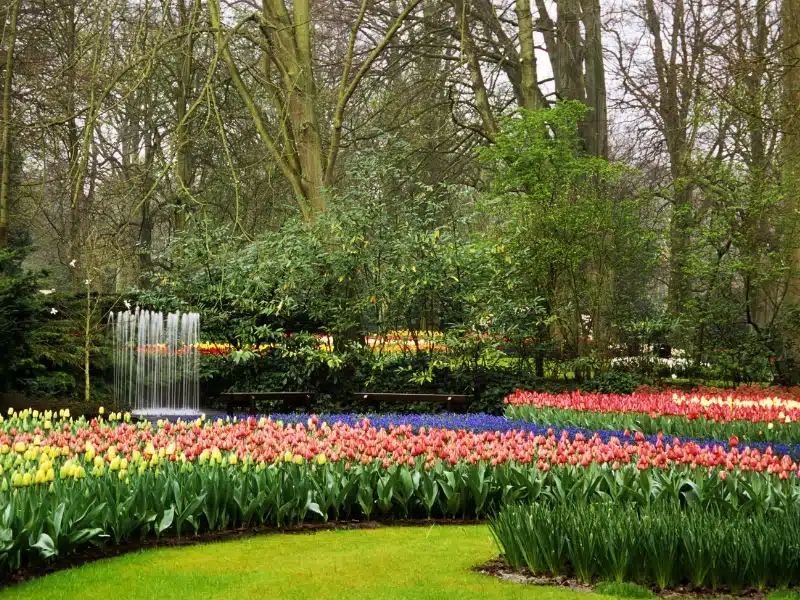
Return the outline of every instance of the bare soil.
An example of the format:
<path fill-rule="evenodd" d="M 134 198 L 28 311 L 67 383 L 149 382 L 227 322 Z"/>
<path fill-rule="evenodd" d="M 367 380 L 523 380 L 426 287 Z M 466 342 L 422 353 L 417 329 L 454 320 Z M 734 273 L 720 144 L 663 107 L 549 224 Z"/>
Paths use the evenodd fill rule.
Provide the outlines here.
<path fill-rule="evenodd" d="M 535 575 L 526 568 L 515 569 L 509 565 L 501 558 L 497 558 L 475 567 L 474 571 L 506 581 L 525 584 L 567 587 L 575 591 L 596 592 L 596 585 L 585 585 L 572 577 L 543 574 Z M 676 588 L 658 591 L 654 588 L 650 589 L 656 596 L 668 600 L 688 599 L 697 600 L 705 598 L 724 599 L 734 599 L 763 600 L 769 591 L 759 591 L 754 588 L 745 589 L 734 595 L 729 589 L 696 589 L 686 586 L 681 586 Z"/>

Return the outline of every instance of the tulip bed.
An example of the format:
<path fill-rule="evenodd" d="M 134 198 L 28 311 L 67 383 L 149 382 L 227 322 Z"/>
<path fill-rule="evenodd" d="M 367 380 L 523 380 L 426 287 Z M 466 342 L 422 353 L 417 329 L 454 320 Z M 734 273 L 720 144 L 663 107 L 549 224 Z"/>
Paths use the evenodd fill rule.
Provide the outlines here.
<path fill-rule="evenodd" d="M 632 581 L 655 586 L 662 590 L 683 583 L 700 590 L 726 588 L 735 593 L 747 587 L 754 587 L 761 591 L 768 587 L 786 587 L 800 584 L 800 510 L 728 513 L 691 506 L 681 508 L 671 503 L 642 506 L 604 502 L 581 506 L 543 503 L 525 506 L 507 506 L 489 523 L 492 533 L 507 562 L 514 567 L 526 567 L 535 574 L 573 575 L 586 584 L 597 578 L 619 582 Z"/>
<path fill-rule="evenodd" d="M 724 440 L 734 436 L 742 440 L 791 443 L 800 441 L 800 402 L 795 400 L 739 394 L 723 396 L 681 395 L 670 393 L 637 393 L 626 395 L 583 393 L 554 394 L 517 391 L 506 398 L 506 417 L 560 427 L 575 427 L 593 429 L 612 429 L 637 431 L 646 434 L 660 433 L 685 437 L 700 437 Z"/>
<path fill-rule="evenodd" d="M 494 417 L 475 415 L 382 416 L 378 417 L 292 415 L 212 421 L 202 418 L 188 422 L 133 423 L 128 413 L 88 420 L 47 412 L 23 411 L 0 419 L 0 568 L 7 571 L 72 552 L 88 544 L 121 544 L 148 536 L 189 535 L 257 525 L 292 525 L 307 520 L 397 518 L 482 518 L 517 502 L 576 507 L 607 503 L 646 509 L 652 505 L 696 507 L 724 514 L 748 514 L 759 520 L 766 510 L 791 514 L 800 503 L 798 460 L 771 447 L 740 445 L 733 439 L 725 443 L 702 443 L 688 439 L 542 428 L 528 423 L 505 427 Z"/>

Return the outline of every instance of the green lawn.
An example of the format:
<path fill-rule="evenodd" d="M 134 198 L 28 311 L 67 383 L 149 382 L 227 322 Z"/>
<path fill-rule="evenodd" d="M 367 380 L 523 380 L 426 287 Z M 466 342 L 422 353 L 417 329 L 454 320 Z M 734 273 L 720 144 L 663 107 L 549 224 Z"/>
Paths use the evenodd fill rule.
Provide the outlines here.
<path fill-rule="evenodd" d="M 281 600 L 286 599 L 411 600 L 476 599 L 599 600 L 605 597 L 568 590 L 500 582 L 490 577 L 471 572 L 470 568 L 495 556 L 496 550 L 485 526 L 436 526 L 344 531 L 329 531 L 305 535 L 267 535 L 243 540 L 173 549 L 156 549 L 102 561 L 68 571 L 63 571 L 0 593 L 0 599 L 62 600 L 102 600 L 118 597 L 128 600 L 149 599 Z"/>

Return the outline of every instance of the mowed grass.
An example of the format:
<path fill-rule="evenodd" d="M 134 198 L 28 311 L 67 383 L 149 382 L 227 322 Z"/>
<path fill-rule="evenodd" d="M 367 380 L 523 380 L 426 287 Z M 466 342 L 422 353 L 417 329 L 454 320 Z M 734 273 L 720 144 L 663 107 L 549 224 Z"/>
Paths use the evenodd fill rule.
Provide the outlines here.
<path fill-rule="evenodd" d="M 598 600 L 606 597 L 554 587 L 543 587 L 504 582 L 473 572 L 471 568 L 496 556 L 497 552 L 486 526 L 389 527 L 371 530 L 328 531 L 311 534 L 268 535 L 241 540 L 171 549 L 155 549 L 97 562 L 44 577 L 0 592 L 0 600 L 59 600 L 103 600 L 119 597 L 129 600 L 149 599 L 280 600 L 298 599 L 399 600 L 514 600 L 518 599 L 557 600 Z"/>

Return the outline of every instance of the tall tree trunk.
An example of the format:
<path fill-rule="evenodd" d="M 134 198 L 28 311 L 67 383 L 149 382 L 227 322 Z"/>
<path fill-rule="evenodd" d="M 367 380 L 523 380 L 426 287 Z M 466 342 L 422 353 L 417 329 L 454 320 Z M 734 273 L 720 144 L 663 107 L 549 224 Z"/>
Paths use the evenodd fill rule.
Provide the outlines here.
<path fill-rule="evenodd" d="M 461 44 L 461 52 L 466 62 L 470 76 L 473 93 L 475 97 L 475 103 L 478 110 L 485 135 L 488 139 L 493 140 L 499 131 L 497 123 L 492 112 L 489 99 L 470 27 L 470 21 L 466 10 L 466 6 L 463 0 L 453 0 L 459 24 Z"/>
<path fill-rule="evenodd" d="M 70 0 L 66 9 L 66 28 L 65 53 L 68 66 L 65 72 L 66 117 L 67 139 L 67 149 L 69 176 L 67 180 L 72 181 L 79 168 L 80 158 L 80 146 L 76 110 L 76 81 L 77 77 L 76 66 L 78 59 L 76 55 L 76 11 L 75 0 Z M 69 198 L 70 224 L 70 252 L 69 257 L 71 266 L 75 264 L 73 261 L 81 262 L 82 243 L 81 232 L 82 187 L 77 187 L 70 194 Z M 71 273 L 71 283 L 73 290 L 78 290 L 80 278 L 78 269 L 72 268 Z M 75 193 L 79 194 L 76 202 Z"/>
<path fill-rule="evenodd" d="M 800 208 L 800 138 L 800 0 L 783 0 L 781 6 L 782 46 L 784 50 L 782 60 L 785 67 L 783 86 L 783 138 L 782 155 L 783 161 L 782 178 L 788 213 L 795 214 Z M 788 291 L 787 299 L 794 305 L 800 304 L 800 248 L 794 251 L 792 263 L 793 270 Z"/>
<path fill-rule="evenodd" d="M 545 107 L 540 97 L 541 93 L 538 87 L 537 70 L 533 33 L 534 29 L 530 6 L 530 0 L 516 0 L 515 7 L 518 24 L 518 31 L 520 51 L 519 55 L 521 76 L 521 86 L 523 97 L 522 107 L 529 110 L 534 110 Z"/>
<path fill-rule="evenodd" d="M 583 73 L 583 49 L 581 41 L 580 24 L 580 0 L 562 0 L 558 3 L 557 28 L 557 51 L 555 68 L 558 72 L 558 87 L 556 91 L 559 98 L 584 102 L 586 97 Z"/>
<path fill-rule="evenodd" d="M 587 119 L 581 126 L 581 133 L 585 143 L 587 152 L 591 155 L 608 158 L 608 130 L 606 88 L 600 17 L 600 0 L 581 0 L 582 8 L 582 18 L 585 31 L 584 56 L 585 64 L 585 79 L 586 103 L 591 109 Z"/>
<path fill-rule="evenodd" d="M 175 231 L 181 231 L 185 230 L 186 214 L 189 197 L 189 187 L 191 183 L 191 161 L 189 133 L 189 125 L 187 121 L 187 112 L 191 89 L 194 45 L 194 30 L 200 7 L 200 0 L 194 0 L 190 13 L 184 0 L 179 0 L 178 4 L 179 14 L 179 25 L 185 37 L 176 102 L 176 116 L 177 120 L 176 135 L 176 173 L 177 187 L 175 203 Z"/>
<path fill-rule="evenodd" d="M 2 176 L 0 180 L 0 248 L 6 248 L 8 244 L 9 213 L 8 209 L 11 165 L 11 110 L 15 41 L 16 43 L 17 20 L 20 0 L 10 0 L 11 4 L 8 8 L 10 13 L 7 35 L 6 50 L 6 58 L 4 78 L 2 116 Z"/>

